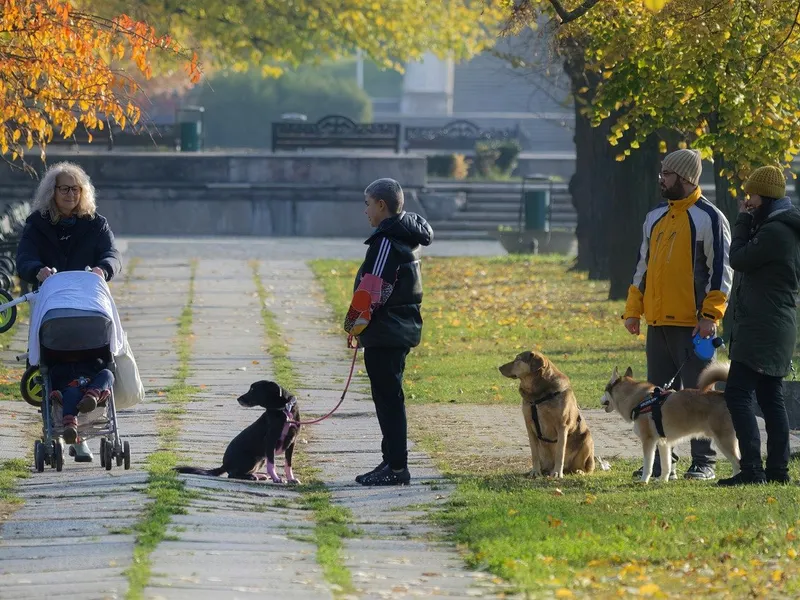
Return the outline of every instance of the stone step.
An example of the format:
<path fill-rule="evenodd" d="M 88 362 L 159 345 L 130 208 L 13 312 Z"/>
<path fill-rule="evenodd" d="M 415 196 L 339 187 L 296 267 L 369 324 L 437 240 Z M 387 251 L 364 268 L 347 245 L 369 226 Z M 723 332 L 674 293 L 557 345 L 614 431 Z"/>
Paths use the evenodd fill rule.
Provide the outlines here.
<path fill-rule="evenodd" d="M 438 229 L 436 224 L 432 223 L 435 232 L 436 240 L 482 240 L 480 241 L 496 239 L 487 231 L 454 230 Z"/>
<path fill-rule="evenodd" d="M 468 205 L 463 211 L 459 211 L 456 215 L 499 215 L 519 217 L 520 213 L 518 208 L 493 209 L 492 207 L 482 206 L 474 206 Z M 554 218 L 575 220 L 577 216 L 575 212 L 564 207 L 560 206 L 554 206 L 550 212 Z"/>

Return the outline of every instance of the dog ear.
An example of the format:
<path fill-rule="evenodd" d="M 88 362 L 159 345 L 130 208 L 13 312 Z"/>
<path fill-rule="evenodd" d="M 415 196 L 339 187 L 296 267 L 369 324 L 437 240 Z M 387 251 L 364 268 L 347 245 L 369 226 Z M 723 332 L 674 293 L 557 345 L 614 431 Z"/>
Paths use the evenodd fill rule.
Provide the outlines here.
<path fill-rule="evenodd" d="M 539 353 L 532 349 L 529 354 L 528 360 L 528 364 L 532 371 L 538 371 L 545 367 L 547 363 L 547 359 L 543 355 Z"/>
<path fill-rule="evenodd" d="M 627 377 L 633 377 L 633 372 L 630 366 L 626 369 L 624 376 Z"/>
<path fill-rule="evenodd" d="M 618 367 L 616 365 L 613 370 L 612 375 L 608 383 L 612 383 L 619 379 Z"/>

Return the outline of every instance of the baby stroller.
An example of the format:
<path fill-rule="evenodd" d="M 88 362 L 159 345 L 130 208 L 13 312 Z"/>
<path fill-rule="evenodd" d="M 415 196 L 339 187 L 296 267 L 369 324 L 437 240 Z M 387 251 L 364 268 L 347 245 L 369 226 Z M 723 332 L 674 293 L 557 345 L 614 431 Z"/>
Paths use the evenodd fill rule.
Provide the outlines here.
<path fill-rule="evenodd" d="M 43 422 L 41 439 L 34 443 L 35 470 L 42 472 L 46 464 L 61 472 L 64 463 L 63 409 L 60 403 L 51 401 L 50 394 L 53 390 L 50 374 L 50 368 L 66 359 L 84 361 L 100 359 L 116 378 L 116 362 L 114 357 L 126 342 L 115 306 L 105 281 L 93 273 L 71 271 L 53 275 L 44 282 L 39 290 L 16 299 L 13 304 L 28 300 L 32 305 L 32 310 L 27 353 L 16 358 L 26 360 L 27 369 L 20 383 L 23 399 L 40 410 Z M 100 436 L 100 465 L 110 471 L 114 462 L 126 469 L 130 468 L 130 443 L 120 440 L 113 388 L 107 399 L 91 412 L 78 416 L 78 434 L 81 440 Z M 6 310 L 10 304 L 0 305 L 0 311 Z"/>
<path fill-rule="evenodd" d="M 111 339 L 113 335 L 113 321 L 101 312 L 67 308 L 49 310 L 43 317 L 39 328 L 40 356 L 39 368 L 42 386 L 42 403 L 41 410 L 43 422 L 42 439 L 35 442 L 34 453 L 36 470 L 42 472 L 46 463 L 60 472 L 63 467 L 63 451 L 64 443 L 61 437 L 62 407 L 50 400 L 51 385 L 48 371 L 65 353 L 78 354 L 81 360 L 100 358 L 112 373 L 116 374 L 116 365 L 111 350 Z M 106 401 L 90 413 L 81 416 L 82 423 L 78 425 L 78 434 L 83 439 L 100 436 L 100 465 L 110 471 L 115 461 L 126 470 L 130 468 L 130 445 L 128 441 L 122 442 L 119 435 L 113 390 Z"/>

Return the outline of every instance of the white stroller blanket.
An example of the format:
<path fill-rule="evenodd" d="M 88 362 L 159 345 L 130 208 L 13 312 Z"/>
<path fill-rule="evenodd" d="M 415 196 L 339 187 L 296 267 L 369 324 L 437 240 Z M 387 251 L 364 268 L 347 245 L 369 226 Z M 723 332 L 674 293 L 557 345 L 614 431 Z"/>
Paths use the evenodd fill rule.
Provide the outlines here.
<path fill-rule="evenodd" d="M 29 330 L 28 351 L 28 360 L 31 365 L 39 365 L 40 356 L 39 331 L 44 315 L 51 309 L 79 309 L 99 312 L 109 317 L 113 323 L 113 336 L 111 342 L 111 353 L 116 356 L 122 351 L 124 342 L 124 333 L 116 306 L 108 286 L 103 278 L 93 273 L 85 271 L 67 271 L 52 275 L 46 279 L 32 299 L 32 312 Z"/>

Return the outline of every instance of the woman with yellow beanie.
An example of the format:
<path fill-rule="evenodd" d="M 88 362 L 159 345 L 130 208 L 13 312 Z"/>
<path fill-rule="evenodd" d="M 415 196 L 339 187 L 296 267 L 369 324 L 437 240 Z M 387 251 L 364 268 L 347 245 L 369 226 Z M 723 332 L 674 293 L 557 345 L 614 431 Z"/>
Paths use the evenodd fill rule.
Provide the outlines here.
<path fill-rule="evenodd" d="M 785 179 L 781 168 L 766 165 L 754 171 L 743 186 L 748 197 L 740 203 L 740 213 L 733 229 L 730 250 L 730 265 L 735 271 L 732 302 L 733 324 L 729 345 L 731 364 L 724 397 L 732 417 L 741 453 L 741 472 L 733 477 L 719 481 L 718 485 L 727 486 L 769 482 L 788 483 L 789 441 L 789 424 L 783 396 L 782 380 L 789 372 L 796 341 L 796 297 L 800 284 L 800 212 L 785 195 Z M 754 394 L 764 416 L 767 434 L 767 452 L 766 471 L 762 466 L 760 437 L 753 406 Z"/>

